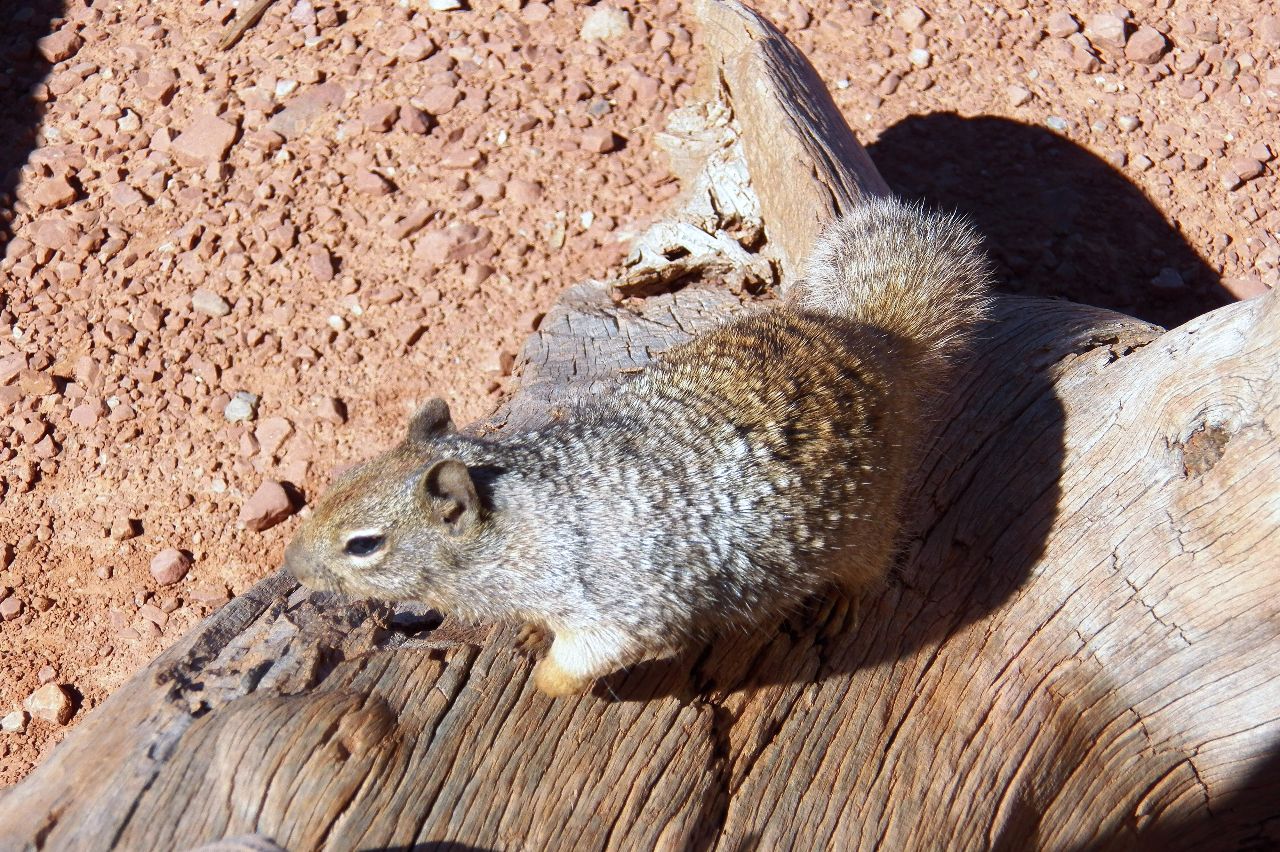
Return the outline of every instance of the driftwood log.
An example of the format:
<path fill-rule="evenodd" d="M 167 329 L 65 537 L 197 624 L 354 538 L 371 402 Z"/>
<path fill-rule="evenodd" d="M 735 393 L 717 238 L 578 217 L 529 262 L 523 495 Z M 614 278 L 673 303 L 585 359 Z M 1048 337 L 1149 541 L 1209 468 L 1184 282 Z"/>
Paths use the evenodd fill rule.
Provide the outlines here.
<path fill-rule="evenodd" d="M 678 661 L 637 667 L 579 698 L 549 700 L 532 689 L 529 664 L 502 630 L 454 624 L 427 611 L 311 595 L 279 572 L 231 602 L 98 707 L 30 777 L 0 799 L 0 846 L 54 849 L 178 849 L 253 832 L 290 849 L 425 849 L 1268 848 L 1280 841 L 1280 298 L 1274 294 L 1212 312 L 1170 332 L 1122 316 L 1069 303 L 1007 297 L 939 419 L 939 436 L 914 482 L 909 540 L 891 585 L 852 614 L 823 602 L 763 635 L 719 641 Z M 750 304 L 752 284 L 792 274 L 821 222 L 886 188 L 806 61 L 769 25 L 733 1 L 706 0 L 698 7 L 708 58 L 701 103 L 679 112 L 665 141 L 689 189 L 684 205 L 642 239 L 623 280 L 570 289 L 525 348 L 522 389 L 483 429 L 520 428 L 620 381 L 655 353 Z"/>

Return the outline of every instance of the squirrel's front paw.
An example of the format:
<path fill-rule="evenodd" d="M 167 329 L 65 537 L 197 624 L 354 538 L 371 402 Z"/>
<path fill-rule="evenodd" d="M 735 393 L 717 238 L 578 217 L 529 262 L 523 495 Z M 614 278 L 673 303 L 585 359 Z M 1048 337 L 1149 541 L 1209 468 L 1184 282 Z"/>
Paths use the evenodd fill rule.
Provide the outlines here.
<path fill-rule="evenodd" d="M 532 623 L 526 623 L 518 631 L 513 645 L 514 649 L 529 656 L 541 656 L 547 651 L 553 635 L 545 628 Z"/>
<path fill-rule="evenodd" d="M 533 675 L 535 686 L 546 695 L 553 697 L 561 697 L 581 693 L 591 686 L 595 678 L 574 674 L 566 671 L 550 657 L 542 659 L 534 668 Z"/>

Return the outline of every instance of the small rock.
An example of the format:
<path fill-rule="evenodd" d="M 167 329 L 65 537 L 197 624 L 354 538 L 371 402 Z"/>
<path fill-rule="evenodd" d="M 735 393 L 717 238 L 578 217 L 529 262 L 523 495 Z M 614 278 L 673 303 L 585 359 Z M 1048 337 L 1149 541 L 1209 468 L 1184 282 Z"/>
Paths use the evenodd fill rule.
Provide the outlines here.
<path fill-rule="evenodd" d="M 104 413 L 101 401 L 96 400 L 92 402 L 85 402 L 75 407 L 70 413 L 69 418 L 73 424 L 85 428 L 93 428 Z"/>
<path fill-rule="evenodd" d="M 47 372 L 39 370 L 22 369 L 18 377 L 18 384 L 23 393 L 29 396 L 46 396 L 56 393 L 57 387 L 53 376 Z"/>
<path fill-rule="evenodd" d="M 347 409 L 345 403 L 339 397 L 323 396 L 317 400 L 316 407 L 317 416 L 321 419 L 336 425 L 343 425 L 347 419 Z"/>
<path fill-rule="evenodd" d="M 335 275 L 335 265 L 333 256 L 325 246 L 315 246 L 308 252 L 307 261 L 308 268 L 318 281 L 323 282 L 331 281 Z"/>
<path fill-rule="evenodd" d="M 1128 41 L 1124 50 L 1126 58 L 1138 64 L 1151 65 L 1159 61 L 1168 47 L 1168 42 L 1160 32 L 1148 26 L 1143 26 L 1138 29 Z"/>
<path fill-rule="evenodd" d="M 49 683 L 55 680 L 57 676 L 56 670 L 52 666 L 46 665 L 40 668 L 37 673 L 38 682 L 42 685 Z"/>
<path fill-rule="evenodd" d="M 408 62 L 417 62 L 425 59 L 435 53 L 437 46 L 431 39 L 424 37 L 419 37 L 411 40 L 402 45 L 398 52 L 399 57 Z"/>
<path fill-rule="evenodd" d="M 1132 132 L 1140 125 L 1140 121 L 1136 116 L 1128 115 L 1117 116 L 1116 122 L 1120 129 L 1126 132 Z"/>
<path fill-rule="evenodd" d="M 426 135 L 432 128 L 432 122 L 430 116 L 422 110 L 415 107 L 409 106 L 400 109 L 398 127 L 406 132 L 418 135 Z"/>
<path fill-rule="evenodd" d="M 211 114 L 205 114 L 195 119 L 171 144 L 171 150 L 176 159 L 188 166 L 204 166 L 223 161 L 235 140 L 236 127 Z"/>
<path fill-rule="evenodd" d="M 441 12 L 462 10 L 464 8 L 461 0 L 428 0 L 428 7 L 433 11 Z"/>
<path fill-rule="evenodd" d="M 247 502 L 243 505 L 239 515 L 239 522 L 243 527 L 256 532 L 264 531 L 276 525 L 291 515 L 293 511 L 292 502 L 281 484 L 272 480 L 266 480 Z"/>
<path fill-rule="evenodd" d="M 1151 281 L 1152 286 L 1158 290 L 1171 291 L 1184 289 L 1186 285 L 1182 276 L 1177 270 L 1167 267 L 1162 269 Z"/>
<path fill-rule="evenodd" d="M 186 576 L 192 565 L 191 559 L 183 552 L 174 548 L 167 548 L 156 555 L 150 562 L 150 572 L 154 579 L 161 585 L 171 585 L 180 581 Z"/>
<path fill-rule="evenodd" d="M 168 616 L 158 607 L 153 604 L 148 603 L 139 607 L 137 614 L 141 617 L 149 621 L 159 627 L 163 628 L 167 622 Z"/>
<path fill-rule="evenodd" d="M 77 197 L 76 190 L 64 178 L 54 178 L 41 183 L 33 194 L 33 200 L 37 206 L 43 209 L 54 209 L 64 207 L 74 202 Z"/>
<path fill-rule="evenodd" d="M 1050 35 L 1057 38 L 1064 38 L 1079 31 L 1080 27 L 1078 22 L 1070 12 L 1060 11 L 1050 16 L 1046 23 L 1046 31 Z"/>
<path fill-rule="evenodd" d="M 399 105 L 388 103 L 372 105 L 361 112 L 361 121 L 366 129 L 373 132 L 384 133 L 391 130 L 399 116 Z"/>
<path fill-rule="evenodd" d="M 238 391 L 226 405 L 223 412 L 225 419 L 229 422 L 251 421 L 256 417 L 257 409 L 260 399 L 258 395 L 244 391 Z"/>
<path fill-rule="evenodd" d="M 432 87 L 421 93 L 416 100 L 416 105 L 432 115 L 440 115 L 448 112 L 454 108 L 462 98 L 461 92 L 451 86 L 441 85 Z"/>
<path fill-rule="evenodd" d="M 1056 132 L 1064 133 L 1070 128 L 1070 123 L 1065 119 L 1059 116 L 1049 116 L 1046 120 L 1046 125 Z"/>
<path fill-rule="evenodd" d="M 83 44 L 83 39 L 73 30 L 68 27 L 59 30 L 40 39 L 37 44 L 40 53 L 46 61 L 53 63 L 62 62 L 72 57 Z"/>
<path fill-rule="evenodd" d="M 386 195 L 393 191 L 393 186 L 387 179 L 372 171 L 364 169 L 358 171 L 352 176 L 351 183 L 352 188 L 359 192 L 370 195 L 377 196 Z"/>
<path fill-rule="evenodd" d="M 420 206 L 407 214 L 389 227 L 389 233 L 395 240 L 402 240 L 422 229 L 434 214 L 434 208 L 427 206 Z"/>
<path fill-rule="evenodd" d="M 18 710 L 5 715 L 0 721 L 0 728 L 6 732 L 15 733 L 21 733 L 26 729 L 30 716 L 28 712 L 24 710 Z"/>
<path fill-rule="evenodd" d="M 917 48 L 909 51 L 908 58 L 911 64 L 917 68 L 926 68 L 931 64 L 932 58 L 930 51 L 921 48 Z"/>
<path fill-rule="evenodd" d="M 133 519 L 125 517 L 117 517 L 112 522 L 109 531 L 109 537 L 116 541 L 125 541 L 136 537 L 139 533 L 139 522 Z"/>
<path fill-rule="evenodd" d="M 540 200 L 543 194 L 543 187 L 539 182 L 516 178 L 508 182 L 507 189 L 507 194 L 510 199 L 521 204 L 531 205 Z"/>
<path fill-rule="evenodd" d="M 1230 170 L 1242 181 L 1249 181 L 1262 175 L 1264 171 L 1264 167 L 1263 163 L 1255 159 L 1244 157 L 1235 158 L 1230 161 Z"/>
<path fill-rule="evenodd" d="M 895 20 L 900 27 L 907 33 L 914 33 L 928 20 L 928 16 L 923 10 L 916 6 L 907 6 L 897 13 Z"/>
<path fill-rule="evenodd" d="M 0 619 L 6 621 L 10 621 L 18 617 L 22 612 L 24 608 L 22 602 L 15 597 L 11 596 L 0 602 Z"/>
<path fill-rule="evenodd" d="M 67 222 L 49 219 L 40 219 L 28 226 L 27 233 L 30 239 L 37 245 L 56 251 L 61 250 L 73 245 L 77 239 L 77 233 L 73 226 Z"/>
<path fill-rule="evenodd" d="M 1021 106 L 1030 101 L 1032 94 L 1029 90 L 1021 86 L 1011 85 L 1005 90 L 1010 104 L 1015 107 Z"/>
<path fill-rule="evenodd" d="M 200 603 L 217 606 L 222 604 L 229 600 L 230 596 L 225 588 L 219 588 L 199 587 L 191 590 L 188 595 L 190 599 Z"/>
<path fill-rule="evenodd" d="M 1086 28 L 1086 32 L 1092 42 L 1117 50 L 1123 49 L 1126 43 L 1127 31 L 1127 22 L 1117 16 L 1110 14 L 1099 14 L 1091 17 Z"/>
<path fill-rule="evenodd" d="M 580 33 L 581 39 L 585 41 L 605 41 L 623 37 L 629 33 L 631 26 L 631 17 L 627 11 L 606 5 L 596 7 L 589 12 L 584 20 Z"/>
<path fill-rule="evenodd" d="M 231 306 L 226 300 L 216 293 L 206 288 L 197 288 L 191 296 L 192 310 L 214 317 L 226 317 L 231 311 Z"/>
<path fill-rule="evenodd" d="M 74 712 L 74 705 L 65 687 L 55 683 L 49 683 L 35 690 L 24 702 L 24 707 L 32 716 L 63 725 L 69 722 Z"/>
<path fill-rule="evenodd" d="M 578 144 L 582 150 L 594 153 L 607 153 L 617 150 L 619 146 L 619 139 L 613 131 L 604 127 L 590 127 L 583 131 Z"/>
<path fill-rule="evenodd" d="M 270 417 L 263 420 L 254 433 L 263 454 L 270 456 L 276 455 L 285 442 L 293 434 L 294 428 L 290 421 L 282 417 Z"/>

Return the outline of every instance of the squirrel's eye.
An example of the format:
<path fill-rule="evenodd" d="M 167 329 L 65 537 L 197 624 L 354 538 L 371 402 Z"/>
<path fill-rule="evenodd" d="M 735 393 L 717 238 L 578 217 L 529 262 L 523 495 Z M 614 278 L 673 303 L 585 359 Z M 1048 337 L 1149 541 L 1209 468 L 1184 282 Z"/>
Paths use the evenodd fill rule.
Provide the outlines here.
<path fill-rule="evenodd" d="M 383 546 L 384 538 L 378 535 L 360 535 L 348 539 L 344 546 L 344 552 L 350 556 L 361 557 L 371 555 Z"/>

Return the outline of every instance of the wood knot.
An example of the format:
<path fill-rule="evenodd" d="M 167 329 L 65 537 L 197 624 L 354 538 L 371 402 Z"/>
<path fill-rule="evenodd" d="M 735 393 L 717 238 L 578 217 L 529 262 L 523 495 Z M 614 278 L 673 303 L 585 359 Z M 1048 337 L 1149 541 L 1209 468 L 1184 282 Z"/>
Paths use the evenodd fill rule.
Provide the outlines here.
<path fill-rule="evenodd" d="M 1202 424 L 1198 429 L 1191 433 L 1187 439 L 1179 445 L 1181 450 L 1184 475 L 1189 478 L 1202 476 L 1214 467 L 1224 454 L 1232 433 L 1218 425 Z"/>
<path fill-rule="evenodd" d="M 364 706 L 342 718 L 338 726 L 337 738 L 339 743 L 348 754 L 358 757 L 379 744 L 396 728 L 398 717 L 382 696 L 372 695 Z"/>

